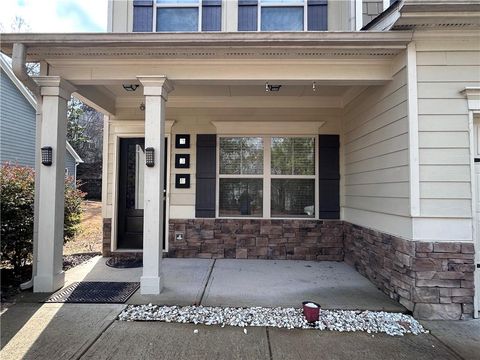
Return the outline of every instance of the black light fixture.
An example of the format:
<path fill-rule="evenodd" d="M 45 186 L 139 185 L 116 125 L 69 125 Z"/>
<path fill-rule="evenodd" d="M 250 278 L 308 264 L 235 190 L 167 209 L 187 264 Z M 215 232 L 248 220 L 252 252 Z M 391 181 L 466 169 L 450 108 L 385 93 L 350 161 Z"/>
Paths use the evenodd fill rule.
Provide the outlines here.
<path fill-rule="evenodd" d="M 133 92 L 137 90 L 136 89 L 140 86 L 137 84 L 124 84 L 122 85 L 124 89 L 125 90 L 129 92 Z"/>
<path fill-rule="evenodd" d="M 316 92 L 316 82 L 314 81 L 313 80 L 312 87 L 313 92 Z"/>
<path fill-rule="evenodd" d="M 282 86 L 283 85 L 270 85 L 267 81 L 265 84 L 265 91 L 268 92 L 278 92 Z"/>
<path fill-rule="evenodd" d="M 139 107 L 139 108 L 141 111 L 145 111 L 145 103 L 142 102 Z"/>
<path fill-rule="evenodd" d="M 42 164 L 46 166 L 51 166 L 53 162 L 53 158 L 52 153 L 53 153 L 52 148 L 51 146 L 45 146 L 41 148 L 41 154 Z"/>
<path fill-rule="evenodd" d="M 149 147 L 145 149 L 145 160 L 146 166 L 151 167 L 153 167 L 155 163 L 154 158 L 154 149 L 153 147 Z"/>

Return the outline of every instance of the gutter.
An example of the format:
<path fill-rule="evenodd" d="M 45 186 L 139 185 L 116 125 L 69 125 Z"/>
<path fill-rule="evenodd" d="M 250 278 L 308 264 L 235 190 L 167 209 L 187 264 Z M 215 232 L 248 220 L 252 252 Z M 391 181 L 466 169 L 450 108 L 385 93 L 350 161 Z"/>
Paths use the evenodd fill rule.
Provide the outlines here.
<path fill-rule="evenodd" d="M 40 96 L 40 89 L 34 80 L 28 75 L 26 67 L 26 48 L 24 44 L 18 43 L 13 43 L 12 60 L 12 70 L 15 75 L 35 96 L 37 100 Z"/>
<path fill-rule="evenodd" d="M 35 167 L 35 178 L 34 209 L 34 219 L 33 242 L 32 278 L 27 282 L 20 284 L 20 289 L 25 290 L 33 287 L 34 279 L 37 269 L 36 263 L 38 251 L 38 236 L 39 192 L 39 186 L 40 180 L 39 171 L 40 145 L 41 126 L 39 126 L 42 120 L 42 112 L 41 114 L 43 100 L 40 92 L 40 88 L 32 78 L 28 75 L 26 67 L 26 48 L 24 44 L 18 43 L 14 43 L 12 53 L 12 70 L 14 74 L 33 94 L 36 100 L 36 135 L 35 152 L 36 156 Z"/>

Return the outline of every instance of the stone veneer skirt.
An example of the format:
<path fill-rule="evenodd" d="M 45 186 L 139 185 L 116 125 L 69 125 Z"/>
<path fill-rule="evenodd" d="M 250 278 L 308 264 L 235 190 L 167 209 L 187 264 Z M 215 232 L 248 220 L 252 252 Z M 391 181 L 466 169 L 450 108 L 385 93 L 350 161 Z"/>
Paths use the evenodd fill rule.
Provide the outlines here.
<path fill-rule="evenodd" d="M 474 275 L 474 243 L 448 242 L 416 242 L 400 238 L 339 220 L 264 220 L 242 219 L 171 219 L 169 225 L 169 257 L 200 258 L 265 259 L 317 260 L 322 261 L 344 261 L 353 266 L 386 294 L 402 304 L 419 319 L 464 319 L 473 317 Z M 104 219 L 104 256 L 110 256 L 111 219 Z M 183 233 L 183 240 L 176 240 L 175 233 Z"/>

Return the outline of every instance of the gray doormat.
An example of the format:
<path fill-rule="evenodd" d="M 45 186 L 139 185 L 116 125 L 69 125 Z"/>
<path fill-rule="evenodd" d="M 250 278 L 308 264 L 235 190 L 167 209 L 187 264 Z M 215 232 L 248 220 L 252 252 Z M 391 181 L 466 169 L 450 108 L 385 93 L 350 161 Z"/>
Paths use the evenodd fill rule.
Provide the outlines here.
<path fill-rule="evenodd" d="M 136 268 L 141 267 L 143 266 L 143 262 L 142 258 L 134 257 L 112 257 L 106 261 L 106 265 L 110 267 L 117 268 Z"/>
<path fill-rule="evenodd" d="M 133 294 L 140 287 L 140 283 L 136 282 L 74 282 L 65 288 L 51 295 L 45 302 L 50 303 L 125 303 Z"/>

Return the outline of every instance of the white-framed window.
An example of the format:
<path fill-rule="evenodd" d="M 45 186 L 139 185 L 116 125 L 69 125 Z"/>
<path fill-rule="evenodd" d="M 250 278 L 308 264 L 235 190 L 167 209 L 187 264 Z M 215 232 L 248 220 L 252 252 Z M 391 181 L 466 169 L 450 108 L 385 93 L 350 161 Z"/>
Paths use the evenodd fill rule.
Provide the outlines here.
<path fill-rule="evenodd" d="M 202 0 L 156 0 L 153 14 L 154 18 L 153 21 L 154 31 L 161 32 L 194 32 L 201 31 L 202 7 Z"/>
<path fill-rule="evenodd" d="M 227 136 L 219 135 L 217 143 L 217 217 L 247 217 L 270 218 L 315 218 L 318 211 L 318 153 L 316 137 L 308 135 L 302 136 Z"/>
<path fill-rule="evenodd" d="M 308 5 L 307 0 L 259 0 L 258 23 L 259 24 L 258 29 L 261 31 L 307 31 L 307 15 Z"/>

